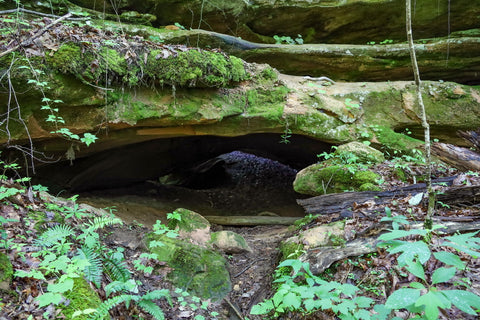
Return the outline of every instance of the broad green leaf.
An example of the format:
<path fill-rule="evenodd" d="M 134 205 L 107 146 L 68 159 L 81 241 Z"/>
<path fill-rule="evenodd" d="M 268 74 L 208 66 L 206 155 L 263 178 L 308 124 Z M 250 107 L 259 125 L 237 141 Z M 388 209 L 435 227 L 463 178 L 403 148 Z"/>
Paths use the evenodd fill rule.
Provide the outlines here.
<path fill-rule="evenodd" d="M 414 260 L 416 261 L 409 263 L 406 267 L 407 270 L 414 275 L 419 278 L 425 281 L 425 275 L 424 271 L 423 266 L 418 260 Z"/>
<path fill-rule="evenodd" d="M 353 301 L 357 304 L 359 308 L 368 308 L 373 303 L 373 299 L 367 297 L 361 296 L 357 296 Z"/>
<path fill-rule="evenodd" d="M 63 293 L 72 289 L 73 288 L 74 280 L 70 278 L 69 278 L 64 281 L 59 283 L 55 283 L 49 284 L 47 288 L 49 292 Z"/>
<path fill-rule="evenodd" d="M 435 252 L 434 255 L 436 259 L 446 264 L 446 265 L 450 265 L 455 267 L 460 270 L 464 270 L 465 268 L 465 264 L 460 258 L 460 257 L 453 253 L 445 251 L 441 251 L 439 252 Z"/>
<path fill-rule="evenodd" d="M 275 306 L 279 306 L 282 302 L 284 298 L 285 294 L 289 291 L 284 290 L 280 290 L 276 292 L 272 298 L 272 301 Z"/>
<path fill-rule="evenodd" d="M 60 293 L 48 292 L 44 294 L 39 296 L 34 300 L 37 300 L 39 302 L 39 306 L 40 308 L 46 306 L 47 306 L 53 303 L 54 305 L 58 305 L 62 300 L 62 296 Z"/>
<path fill-rule="evenodd" d="M 411 287 L 417 289 L 425 289 L 425 287 L 422 283 L 416 282 L 412 282 L 408 285 Z"/>
<path fill-rule="evenodd" d="M 288 259 L 279 264 L 277 268 L 284 267 L 288 267 L 286 266 L 292 267 L 294 274 L 296 274 L 302 269 L 303 263 L 302 261 L 295 259 Z"/>
<path fill-rule="evenodd" d="M 442 245 L 451 247 L 468 254 L 476 258 L 480 256 L 480 252 L 474 250 L 480 249 L 480 238 L 474 237 L 479 231 L 476 232 L 461 234 L 445 237 L 449 241 L 445 241 Z"/>
<path fill-rule="evenodd" d="M 313 311 L 314 310 L 318 307 L 318 305 L 314 299 L 307 299 L 303 301 L 303 305 L 304 305 L 306 311 L 309 312 Z"/>
<path fill-rule="evenodd" d="M 432 284 L 435 284 L 443 282 L 447 282 L 451 279 L 452 279 L 455 274 L 457 269 L 453 267 L 449 268 L 442 267 L 435 270 L 432 276 Z"/>
<path fill-rule="evenodd" d="M 298 310 L 301 304 L 301 298 L 295 294 L 291 292 L 284 296 L 283 301 L 284 306 L 287 307 L 292 310 Z"/>
<path fill-rule="evenodd" d="M 376 314 L 372 314 L 371 317 L 372 320 L 383 320 L 388 319 L 389 316 L 392 310 L 384 306 L 386 305 L 380 304 L 376 304 L 374 307 L 374 312 L 375 310 Z"/>
<path fill-rule="evenodd" d="M 397 290 L 390 295 L 385 303 L 385 307 L 389 309 L 402 309 L 414 304 L 420 296 L 420 290 L 408 288 L 402 288 Z"/>
<path fill-rule="evenodd" d="M 253 306 L 252 307 L 250 313 L 250 314 L 257 315 L 266 314 L 275 308 L 274 307 L 273 303 L 271 300 L 267 300 L 265 301 L 260 303 Z"/>
<path fill-rule="evenodd" d="M 451 306 L 446 299 L 444 299 L 438 293 L 433 291 L 429 291 L 424 295 L 420 296 L 416 301 L 415 306 L 419 307 L 420 306 L 424 306 L 425 313 L 425 317 L 429 320 L 434 320 L 438 318 L 439 312 L 438 307 L 443 309 L 448 308 Z"/>
<path fill-rule="evenodd" d="M 388 249 L 388 252 L 392 254 L 399 253 L 401 252 L 401 255 L 397 259 L 400 266 L 404 266 L 407 264 L 411 264 L 416 257 L 421 264 L 426 263 L 429 259 L 431 255 L 431 251 L 427 244 L 421 241 L 417 241 L 415 242 L 405 242 L 401 245 L 397 247 Z"/>
<path fill-rule="evenodd" d="M 378 239 L 383 241 L 387 241 L 397 239 L 403 238 L 408 236 L 415 235 L 425 236 L 427 233 L 427 231 L 422 229 L 413 229 L 411 230 L 392 230 L 384 234 L 380 235 Z"/>
<path fill-rule="evenodd" d="M 347 284 L 342 284 L 339 288 L 339 289 L 342 293 L 343 294 L 349 297 L 351 297 L 359 290 L 356 286 L 349 284 L 345 283 Z"/>
<path fill-rule="evenodd" d="M 480 307 L 480 297 L 470 292 L 462 290 L 442 290 L 441 293 L 446 296 L 446 298 L 450 300 L 457 308 L 466 313 L 473 315 L 478 314 L 470 307 L 473 307 L 478 310 Z"/>

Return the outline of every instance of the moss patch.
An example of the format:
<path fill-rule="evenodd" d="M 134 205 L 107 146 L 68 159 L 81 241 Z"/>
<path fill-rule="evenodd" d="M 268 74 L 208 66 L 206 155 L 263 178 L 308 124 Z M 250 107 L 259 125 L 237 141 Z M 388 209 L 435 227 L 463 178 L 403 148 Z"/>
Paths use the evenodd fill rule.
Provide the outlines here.
<path fill-rule="evenodd" d="M 316 196 L 328 193 L 335 193 L 354 190 L 358 190 L 362 187 L 364 191 L 370 187 L 376 189 L 377 182 L 380 177 L 378 174 L 368 170 L 357 170 L 353 172 L 346 165 L 335 165 L 325 166 L 325 164 L 315 164 L 300 171 L 297 175 L 293 185 L 295 191 L 299 193 Z"/>
<path fill-rule="evenodd" d="M 105 85 L 103 82 L 106 74 L 116 83 L 126 83 L 130 86 L 136 86 L 143 82 L 155 81 L 163 85 L 194 87 L 221 87 L 249 78 L 245 69 L 243 60 L 236 57 L 199 49 L 177 50 L 173 47 L 169 48 L 152 50 L 143 54 L 138 53 L 136 58 L 132 60 L 132 56 L 127 62 L 124 53 L 113 47 L 103 46 L 98 50 L 76 43 L 70 42 L 64 44 L 51 56 L 46 57 L 47 64 L 53 69 L 65 73 L 71 73 L 83 81 L 99 83 Z"/>
<path fill-rule="evenodd" d="M 159 236 L 151 234 L 147 237 L 150 241 L 154 239 L 163 242 L 165 246 L 153 248 L 152 252 L 157 254 L 160 261 L 165 261 L 173 270 L 168 274 L 168 278 L 176 286 L 204 299 L 220 300 L 226 296 L 231 289 L 230 277 L 226 267 L 226 260 L 218 253 L 212 250 L 206 249 L 178 239 L 171 239 L 163 236 Z"/>
<path fill-rule="evenodd" d="M 99 307 L 102 302 L 101 301 L 96 291 L 91 288 L 87 281 L 83 278 L 74 278 L 74 285 L 72 290 L 64 294 L 64 297 L 71 302 L 62 310 L 63 315 L 68 319 L 72 319 L 73 312 L 80 311 L 87 309 L 95 309 Z M 83 315 L 73 318 L 75 319 L 84 320 L 88 319 L 88 315 Z M 107 317 L 103 319 L 110 319 L 110 317 Z"/>
<path fill-rule="evenodd" d="M 13 268 L 8 256 L 1 252 L 0 253 L 0 291 L 9 291 L 11 281 L 12 281 L 13 272 Z"/>

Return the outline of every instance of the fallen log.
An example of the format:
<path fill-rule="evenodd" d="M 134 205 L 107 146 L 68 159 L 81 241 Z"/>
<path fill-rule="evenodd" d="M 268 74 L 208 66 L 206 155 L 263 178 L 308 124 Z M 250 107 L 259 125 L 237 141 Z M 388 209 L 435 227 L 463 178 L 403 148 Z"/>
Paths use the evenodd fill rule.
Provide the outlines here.
<path fill-rule="evenodd" d="M 221 225 L 246 226 L 269 225 L 293 225 L 296 220 L 301 219 L 301 217 L 291 217 L 269 216 L 203 216 L 211 223 Z"/>
<path fill-rule="evenodd" d="M 296 202 L 302 206 L 307 214 L 328 214 L 341 213 L 346 210 L 360 206 L 368 202 L 374 206 L 387 204 L 394 200 L 402 199 L 407 197 L 426 192 L 426 184 L 420 183 L 388 191 L 343 192 L 345 193 L 328 194 L 305 199 L 300 199 Z M 441 191 L 435 198 L 445 204 L 460 206 L 471 206 L 480 203 L 480 185 L 471 186 L 451 187 Z M 435 180 L 433 184 L 443 183 L 450 186 L 456 177 L 449 177 L 447 178 Z"/>
<path fill-rule="evenodd" d="M 480 154 L 474 152 L 467 148 L 455 146 L 450 144 L 440 143 L 432 143 L 432 153 L 444 162 L 460 170 L 467 171 L 471 170 L 474 171 L 480 171 Z"/>
<path fill-rule="evenodd" d="M 300 260 L 309 262 L 312 273 L 316 275 L 319 275 L 333 263 L 348 257 L 359 256 L 377 251 L 378 235 L 374 237 L 362 238 L 356 239 L 347 243 L 341 247 L 320 247 L 308 249 L 307 252 L 300 256 Z M 480 220 L 469 222 L 451 222 L 434 220 L 434 224 L 440 224 L 445 227 L 437 230 L 438 233 L 451 234 L 460 231 L 464 232 L 478 230 L 480 229 Z M 413 228 L 422 228 L 424 223 L 419 223 L 410 226 Z"/>

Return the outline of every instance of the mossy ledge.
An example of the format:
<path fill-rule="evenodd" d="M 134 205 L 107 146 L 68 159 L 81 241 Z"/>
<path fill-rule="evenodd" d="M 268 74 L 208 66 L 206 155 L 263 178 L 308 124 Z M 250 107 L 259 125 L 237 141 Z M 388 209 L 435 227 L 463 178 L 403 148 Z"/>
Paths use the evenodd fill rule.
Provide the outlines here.
<path fill-rule="evenodd" d="M 128 57 L 124 49 L 115 47 L 103 46 L 97 50 L 93 47 L 80 43 L 68 42 L 61 45 L 55 53 L 46 57 L 47 67 L 62 73 L 72 74 L 84 82 L 106 85 L 113 83 L 125 83 L 131 86 L 156 83 L 163 85 L 186 87 L 224 87 L 249 78 L 245 68 L 243 60 L 222 53 L 181 46 L 170 46 L 163 48 L 150 48 L 146 46 L 142 47 L 140 51 Z M 105 75 L 108 75 L 109 83 L 104 83 Z"/>

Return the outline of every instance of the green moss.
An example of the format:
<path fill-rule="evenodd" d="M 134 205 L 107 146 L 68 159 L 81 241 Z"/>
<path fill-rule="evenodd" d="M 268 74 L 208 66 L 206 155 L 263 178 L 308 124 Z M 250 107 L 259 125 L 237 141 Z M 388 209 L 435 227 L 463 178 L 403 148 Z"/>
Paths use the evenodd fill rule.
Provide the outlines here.
<path fill-rule="evenodd" d="M 175 229 L 177 228 L 182 231 L 189 232 L 200 229 L 205 229 L 210 227 L 210 223 L 204 217 L 197 213 L 193 211 L 186 209 L 182 208 L 178 208 L 173 212 L 180 215 L 180 220 L 174 219 L 169 220 L 168 225 L 169 229 Z"/>
<path fill-rule="evenodd" d="M 346 242 L 345 238 L 341 236 L 333 234 L 331 234 L 330 233 L 329 238 L 330 245 L 334 246 L 338 246 L 342 247 L 345 246 Z"/>
<path fill-rule="evenodd" d="M 376 185 L 373 183 L 368 182 L 363 184 L 359 187 L 358 186 L 357 191 L 381 191 L 382 189 L 377 185 Z"/>
<path fill-rule="evenodd" d="M 143 57 L 127 61 L 123 54 L 114 49 L 103 45 L 98 51 L 71 42 L 63 44 L 52 56 L 46 56 L 47 62 L 51 67 L 64 73 L 71 73 L 83 81 L 103 83 L 105 73 L 115 82 L 127 83 L 130 87 L 139 85 L 140 81 L 155 80 L 161 84 L 192 87 L 196 86 L 211 87 L 221 87 L 249 78 L 245 70 L 243 60 L 233 56 L 229 56 L 214 52 L 201 50 L 193 50 L 174 52 L 166 49 L 150 51 L 147 57 L 146 65 Z"/>
<path fill-rule="evenodd" d="M 280 261 L 282 261 L 288 259 L 297 259 L 304 251 L 304 245 L 293 241 L 282 241 L 279 248 L 281 255 Z"/>
<path fill-rule="evenodd" d="M 382 148 L 386 151 L 391 153 L 396 150 L 400 151 L 404 153 L 409 153 L 413 149 L 420 147 L 423 143 L 422 141 L 415 139 L 411 137 L 394 131 L 390 128 L 382 126 L 376 126 L 376 138 L 380 143 Z"/>
<path fill-rule="evenodd" d="M 165 246 L 153 248 L 152 252 L 157 254 L 160 261 L 165 261 L 172 270 L 168 275 L 168 279 L 176 286 L 204 299 L 220 300 L 226 296 L 231 288 L 230 277 L 226 267 L 226 260 L 218 253 L 214 251 L 194 245 L 186 241 L 151 234 L 147 236 L 149 241 L 154 239 L 163 242 Z"/>
<path fill-rule="evenodd" d="M 323 141 L 333 143 L 345 143 L 356 139 L 355 133 L 351 131 L 351 127 L 338 119 L 320 111 L 311 111 L 305 114 L 288 115 L 287 120 L 289 124 L 289 128 L 294 132 L 299 134 L 303 134 L 320 139 Z"/>
<path fill-rule="evenodd" d="M 327 193 L 335 193 L 354 190 L 358 190 L 363 185 L 369 183 L 376 185 L 380 176 L 372 171 L 366 170 L 355 165 L 327 165 L 325 163 L 309 166 L 298 173 L 293 185 L 295 191 L 303 194 L 314 195 L 319 195 Z"/>
<path fill-rule="evenodd" d="M 247 90 L 246 95 L 247 103 L 247 107 L 245 115 L 247 117 L 261 117 L 267 120 L 277 121 L 282 118 L 284 106 L 289 89 L 283 85 L 278 87 L 268 88 L 258 88 Z"/>
<path fill-rule="evenodd" d="M 1 252 L 0 253 L 0 291 L 9 291 L 9 287 L 12 280 L 13 272 L 13 268 L 8 256 Z"/>
<path fill-rule="evenodd" d="M 152 50 L 148 56 L 145 73 L 151 78 L 157 80 L 162 84 L 174 85 L 192 87 L 200 86 L 213 87 L 219 87 L 226 86 L 233 82 L 237 82 L 248 78 L 242 60 L 233 56 L 228 57 L 219 53 L 204 51 L 190 50 L 173 55 L 165 59 L 163 58 L 164 50 Z"/>
<path fill-rule="evenodd" d="M 368 183 L 373 183 L 378 179 L 381 177 L 373 171 L 364 170 L 366 171 L 357 171 L 353 176 L 353 183 L 358 186 Z"/>
<path fill-rule="evenodd" d="M 68 305 L 64 308 L 63 308 L 62 312 L 66 319 L 72 319 L 73 312 L 80 311 L 87 309 L 95 309 L 99 307 L 102 302 L 99 297 L 95 290 L 91 288 L 87 281 L 83 278 L 74 278 L 74 284 L 73 289 L 64 294 L 64 297 L 70 301 Z M 83 315 L 75 318 L 75 319 L 84 320 L 88 319 L 88 315 Z M 107 317 L 103 319 L 110 319 L 110 317 Z"/>

